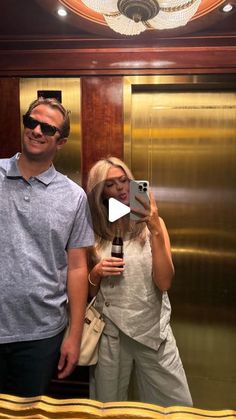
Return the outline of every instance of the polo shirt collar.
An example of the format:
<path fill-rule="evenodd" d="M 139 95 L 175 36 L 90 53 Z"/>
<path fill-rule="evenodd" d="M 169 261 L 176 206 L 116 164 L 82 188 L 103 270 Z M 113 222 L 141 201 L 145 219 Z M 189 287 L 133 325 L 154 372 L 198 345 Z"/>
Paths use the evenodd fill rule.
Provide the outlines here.
<path fill-rule="evenodd" d="M 20 153 L 18 153 L 10 159 L 9 162 L 8 166 L 6 170 L 6 175 L 8 178 L 12 178 L 23 177 L 20 173 L 18 168 L 17 161 L 19 159 Z M 46 171 L 36 176 L 33 177 L 46 185 L 49 185 L 56 175 L 56 170 L 53 164 Z"/>

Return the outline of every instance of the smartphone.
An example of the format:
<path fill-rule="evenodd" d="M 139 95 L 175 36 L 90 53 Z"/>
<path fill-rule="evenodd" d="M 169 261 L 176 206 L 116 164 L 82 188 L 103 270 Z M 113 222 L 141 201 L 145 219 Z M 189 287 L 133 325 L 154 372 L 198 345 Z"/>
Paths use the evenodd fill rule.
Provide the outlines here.
<path fill-rule="evenodd" d="M 146 180 L 131 180 L 130 183 L 129 195 L 130 197 L 130 209 L 137 209 L 144 210 L 144 208 L 142 204 L 134 197 L 138 196 L 139 197 L 146 202 L 149 203 L 149 182 Z M 130 219 L 133 220 L 138 220 L 142 218 L 142 216 L 137 214 L 130 212 Z"/>

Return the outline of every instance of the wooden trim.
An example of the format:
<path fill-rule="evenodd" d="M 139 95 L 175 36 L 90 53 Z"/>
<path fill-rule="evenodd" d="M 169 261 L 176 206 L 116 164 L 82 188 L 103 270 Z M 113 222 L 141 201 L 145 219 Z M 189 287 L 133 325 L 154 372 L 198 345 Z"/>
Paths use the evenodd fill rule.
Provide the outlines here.
<path fill-rule="evenodd" d="M 152 404 L 128 401 L 122 402 L 111 402 L 103 403 L 98 401 L 86 399 L 65 399 L 59 400 L 44 396 L 38 396 L 29 398 L 13 396 L 5 394 L 0 395 L 0 396 L 0 415 L 2 412 L 5 418 L 24 417 L 38 418 L 40 414 L 44 417 L 62 418 L 95 419 L 102 418 L 127 419 L 131 419 L 135 418 L 140 419 L 160 419 L 168 417 L 171 419 L 179 419 L 180 417 L 188 419 L 203 419 L 207 418 L 212 419 L 236 419 L 236 411 L 228 409 L 215 411 L 199 409 L 191 407 L 179 407 L 175 406 L 169 407 L 163 407 Z"/>
<path fill-rule="evenodd" d="M 13 50 L 56 49 L 83 49 L 87 50 L 96 49 L 111 49 L 115 50 L 119 48 L 127 49 L 130 48 L 139 50 L 151 48 L 160 48 L 164 47 L 172 49 L 179 47 L 203 47 L 207 48 L 220 46 L 224 47 L 231 46 L 236 46 L 236 33 L 222 33 L 206 33 L 177 36 L 161 36 L 151 37 L 145 40 L 135 37 L 110 38 L 87 36 L 77 36 L 69 35 L 65 36 L 61 35 L 42 35 L 20 36 L 4 37 L 0 36 L 0 50 Z"/>
<path fill-rule="evenodd" d="M 179 47 L 171 48 L 165 47 L 121 48 L 102 48 L 98 49 L 94 48 L 76 49 L 40 49 L 29 50 L 25 49 L 19 50 L 0 50 L 0 76 L 30 76 L 34 75 L 57 76 L 61 75 L 66 76 L 85 75 L 121 75 L 179 73 L 234 73 L 236 69 L 236 45 L 228 46 L 205 47 L 201 46 L 195 47 Z"/>

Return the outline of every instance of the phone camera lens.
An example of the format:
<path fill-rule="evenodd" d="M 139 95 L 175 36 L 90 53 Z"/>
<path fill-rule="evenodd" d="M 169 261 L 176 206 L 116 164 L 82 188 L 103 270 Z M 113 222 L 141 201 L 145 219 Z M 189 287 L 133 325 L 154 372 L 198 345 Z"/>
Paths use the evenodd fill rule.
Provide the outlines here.
<path fill-rule="evenodd" d="M 142 191 L 142 185 L 139 185 L 139 190 Z"/>
<path fill-rule="evenodd" d="M 145 181 L 143 184 L 144 187 L 147 187 L 147 183 Z"/>
<path fill-rule="evenodd" d="M 146 186 L 145 188 L 144 186 L 143 191 L 146 192 L 147 190 Z"/>

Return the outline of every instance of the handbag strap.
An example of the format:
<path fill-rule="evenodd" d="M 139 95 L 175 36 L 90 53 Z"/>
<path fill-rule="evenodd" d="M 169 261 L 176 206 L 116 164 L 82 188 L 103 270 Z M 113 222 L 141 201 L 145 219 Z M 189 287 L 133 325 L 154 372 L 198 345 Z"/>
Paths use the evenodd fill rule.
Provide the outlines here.
<path fill-rule="evenodd" d="M 94 304 L 97 296 L 95 295 L 87 306 L 86 311 Z"/>

